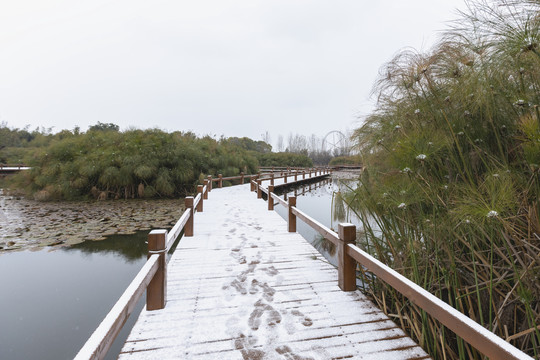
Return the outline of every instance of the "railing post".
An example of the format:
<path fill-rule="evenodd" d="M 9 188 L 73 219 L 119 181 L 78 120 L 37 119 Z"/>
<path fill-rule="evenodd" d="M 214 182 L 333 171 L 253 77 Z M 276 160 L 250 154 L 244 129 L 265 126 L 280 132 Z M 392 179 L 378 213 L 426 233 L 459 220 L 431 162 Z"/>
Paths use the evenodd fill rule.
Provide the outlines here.
<path fill-rule="evenodd" d="M 245 184 L 244 183 L 244 172 L 241 172 L 241 185 Z"/>
<path fill-rule="evenodd" d="M 286 185 L 287 181 L 288 173 L 285 173 L 284 178 L 284 182 Z"/>
<path fill-rule="evenodd" d="M 338 226 L 338 234 L 340 240 L 338 246 L 338 285 L 342 291 L 352 291 L 356 290 L 356 263 L 354 259 L 347 254 L 347 245 L 356 241 L 356 226 L 349 223 L 340 223 Z"/>
<path fill-rule="evenodd" d="M 198 185 L 197 189 L 197 193 L 201 194 L 201 198 L 197 206 L 197 211 L 199 212 L 203 212 L 203 202 L 204 198 L 203 193 L 203 185 Z"/>
<path fill-rule="evenodd" d="M 296 183 L 297 179 L 297 171 L 295 171 L 294 174 L 294 180 Z"/>
<path fill-rule="evenodd" d="M 185 198 L 185 207 L 190 210 L 190 216 L 184 228 L 184 236 L 189 237 L 193 236 L 194 230 L 194 210 L 193 208 L 194 198 L 191 196 Z"/>
<path fill-rule="evenodd" d="M 218 179 L 219 177 L 218 184 L 218 188 L 222 188 L 223 185 L 222 174 L 218 174 Z"/>
<path fill-rule="evenodd" d="M 256 189 L 256 182 L 257 176 L 256 176 L 250 180 L 250 191 L 255 191 Z"/>
<path fill-rule="evenodd" d="M 208 191 L 211 192 L 212 188 L 212 176 L 210 175 L 208 175 L 208 179 L 209 185 L 208 183 L 209 188 L 208 186 Z"/>
<path fill-rule="evenodd" d="M 303 179 L 305 179 L 305 172 L 306 174 L 305 170 L 303 170 L 302 175 L 303 175 Z"/>
<path fill-rule="evenodd" d="M 153 255 L 158 254 L 159 258 L 158 262 L 159 266 L 157 271 L 147 287 L 146 308 L 148 310 L 156 310 L 163 309 L 166 304 L 166 281 L 167 276 L 166 269 L 166 244 L 167 230 L 152 230 L 148 236 L 148 258 Z"/>
<path fill-rule="evenodd" d="M 261 181 L 261 179 L 257 179 L 257 198 L 262 198 Z"/>
<path fill-rule="evenodd" d="M 274 210 L 274 200 L 272 196 L 272 195 L 274 191 L 274 187 L 273 185 L 269 185 L 268 190 L 268 209 L 269 211 Z"/>
<path fill-rule="evenodd" d="M 296 232 L 296 216 L 292 211 L 292 207 L 296 207 L 296 197 L 294 196 L 290 196 L 288 200 L 288 231 L 291 232 Z"/>
<path fill-rule="evenodd" d="M 274 173 L 272 173 L 271 176 L 270 184 L 273 185 L 274 185 Z"/>
<path fill-rule="evenodd" d="M 206 201 L 208 198 L 208 182 L 209 184 L 208 180 L 204 180 L 204 186 L 206 186 L 206 190 L 204 192 L 203 196 Z"/>

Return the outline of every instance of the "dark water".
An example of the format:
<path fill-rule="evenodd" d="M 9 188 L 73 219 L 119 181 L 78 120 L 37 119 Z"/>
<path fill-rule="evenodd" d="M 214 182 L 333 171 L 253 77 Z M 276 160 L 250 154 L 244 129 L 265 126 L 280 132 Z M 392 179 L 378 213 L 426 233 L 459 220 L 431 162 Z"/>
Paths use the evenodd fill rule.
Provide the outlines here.
<path fill-rule="evenodd" d="M 100 242 L 87 242 L 63 249 L 7 253 L 0 255 L 0 360 L 15 359 L 72 359 L 112 307 L 146 261 L 146 242 L 147 232 L 125 236 L 113 236 Z M 124 341 L 144 304 L 143 298 L 107 356 L 107 360 L 116 358 Z"/>
<path fill-rule="evenodd" d="M 360 222 L 353 212 L 350 211 L 338 194 L 356 186 L 357 181 L 353 178 L 349 179 L 340 179 L 332 178 L 325 181 L 309 185 L 306 185 L 289 190 L 286 195 L 280 195 L 282 197 L 295 195 L 297 197 L 296 204 L 297 208 L 322 224 L 337 232 L 339 223 L 348 222 L 358 225 Z M 333 244 L 323 238 L 312 228 L 299 219 L 297 219 L 297 231 L 306 239 L 333 265 L 337 265 L 337 261 Z M 276 206 L 275 210 L 287 221 L 288 214 L 285 208 L 281 206 Z M 287 227 L 285 221 L 283 227 Z"/>

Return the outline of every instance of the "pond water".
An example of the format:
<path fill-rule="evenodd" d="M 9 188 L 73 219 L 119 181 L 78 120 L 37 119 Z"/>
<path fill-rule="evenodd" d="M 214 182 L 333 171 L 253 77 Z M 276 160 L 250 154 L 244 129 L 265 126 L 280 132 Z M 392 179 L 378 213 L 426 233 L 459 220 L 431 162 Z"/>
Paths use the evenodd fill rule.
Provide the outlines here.
<path fill-rule="evenodd" d="M 146 242 L 147 232 L 140 232 L 134 235 L 112 236 L 102 241 L 88 241 L 69 248 L 62 248 L 52 251 L 42 250 L 5 253 L 0 256 L 0 359 L 55 359 L 72 359 L 99 324 L 146 261 Z M 107 359 L 115 359 L 137 316 L 131 316 L 108 355 Z M 141 300 L 136 311 L 138 315 L 144 304 L 144 300 Z"/>
<path fill-rule="evenodd" d="M 72 359 L 99 324 L 146 261 L 146 246 L 147 230 L 133 235 L 110 236 L 101 241 L 89 241 L 66 248 L 48 248 L 38 251 L 6 252 L 0 255 L 0 360 L 39 359 L 45 360 Z M 336 229 L 339 222 L 359 223 L 352 214 L 348 213 L 341 203 L 333 201 L 333 195 L 355 184 L 355 180 L 334 178 L 319 183 L 298 187 L 287 194 L 297 194 L 297 207 L 326 226 Z M 301 221 L 297 222 L 297 230 L 309 241 L 332 263 L 336 263 L 332 247 L 312 229 Z M 106 359 L 116 358 L 145 301 L 143 297 L 109 352 Z M 276 211 L 285 218 L 286 214 L 284 207 L 276 206 Z"/>
<path fill-rule="evenodd" d="M 355 224 L 358 228 L 361 222 L 353 212 L 349 211 L 346 205 L 340 198 L 338 194 L 346 192 L 350 189 L 355 187 L 357 182 L 353 173 L 347 177 L 333 177 L 318 183 L 300 186 L 289 190 L 280 197 L 297 196 L 296 207 L 325 226 L 337 232 L 339 223 L 348 222 Z M 326 240 L 313 229 L 298 218 L 297 223 L 297 231 L 307 240 L 333 265 L 337 266 L 337 260 L 333 244 Z M 275 210 L 287 221 L 288 215 L 287 210 L 282 206 L 275 206 Z"/>

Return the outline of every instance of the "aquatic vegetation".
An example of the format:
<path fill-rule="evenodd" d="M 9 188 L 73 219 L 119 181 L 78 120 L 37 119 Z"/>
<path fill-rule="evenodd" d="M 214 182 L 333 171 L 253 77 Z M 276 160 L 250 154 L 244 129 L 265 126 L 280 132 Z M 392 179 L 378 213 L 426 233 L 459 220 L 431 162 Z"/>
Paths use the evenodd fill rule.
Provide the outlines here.
<path fill-rule="evenodd" d="M 194 191 L 194 187 L 208 174 L 228 176 L 238 175 L 242 172 L 255 173 L 259 165 L 255 155 L 230 139 L 217 140 L 207 136 L 200 138 L 191 133 L 178 132 L 168 133 L 158 129 L 143 130 L 133 129 L 122 132 L 108 126 L 104 128 L 91 129 L 85 133 L 65 131 L 54 135 L 48 135 L 48 142 L 42 146 L 30 147 L 26 150 L 24 162 L 32 167 L 31 171 L 21 173 L 14 177 L 11 184 L 25 189 L 37 199 L 44 200 L 62 199 L 66 200 L 92 197 L 100 199 L 139 198 L 170 198 L 183 196 Z"/>
<path fill-rule="evenodd" d="M 383 67 L 374 91 L 378 97 L 378 108 L 355 133 L 356 143 L 366 166 L 357 189 L 345 195 L 346 200 L 362 219 L 363 225 L 361 243 L 370 253 L 500 336 L 535 357 L 540 356 L 540 170 L 540 47 L 540 4 L 536 1 L 470 1 L 468 12 L 463 14 L 444 35 L 440 43 L 427 53 L 404 51 Z M 483 358 L 479 353 L 392 289 L 365 272 L 363 280 L 374 299 L 394 317 L 435 358 L 458 359 Z"/>

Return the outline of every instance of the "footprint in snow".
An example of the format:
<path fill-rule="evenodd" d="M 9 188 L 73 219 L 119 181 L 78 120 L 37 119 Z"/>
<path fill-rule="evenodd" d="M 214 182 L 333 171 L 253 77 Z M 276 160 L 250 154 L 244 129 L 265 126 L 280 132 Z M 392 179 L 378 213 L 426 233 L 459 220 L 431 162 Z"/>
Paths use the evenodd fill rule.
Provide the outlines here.
<path fill-rule="evenodd" d="M 294 353 L 290 347 L 286 345 L 283 345 L 276 348 L 275 349 L 275 350 L 278 354 L 283 355 L 286 359 L 295 360 L 315 360 L 311 357 L 305 357 Z"/>
<path fill-rule="evenodd" d="M 269 266 L 271 267 L 264 268 L 263 271 L 265 271 L 268 275 L 273 276 L 277 275 L 280 272 L 273 266 Z"/>
<path fill-rule="evenodd" d="M 266 321 L 269 326 L 274 326 L 281 322 L 282 319 L 281 314 L 270 305 L 268 304 L 263 304 L 262 299 L 255 302 L 255 308 L 250 315 L 248 322 L 248 324 L 252 330 L 258 330 L 261 324 L 262 317 L 266 312 Z"/>
<path fill-rule="evenodd" d="M 307 327 L 311 326 L 313 323 L 312 319 L 307 316 L 306 317 L 303 313 L 296 309 L 295 309 L 291 311 L 292 316 L 293 315 L 299 317 L 302 324 L 303 325 Z"/>

